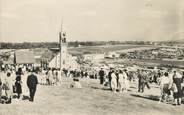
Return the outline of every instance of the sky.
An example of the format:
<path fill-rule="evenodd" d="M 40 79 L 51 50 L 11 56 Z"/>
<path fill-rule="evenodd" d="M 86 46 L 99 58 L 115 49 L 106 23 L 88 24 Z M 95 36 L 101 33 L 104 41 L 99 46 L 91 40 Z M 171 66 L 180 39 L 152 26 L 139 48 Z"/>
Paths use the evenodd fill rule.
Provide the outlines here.
<path fill-rule="evenodd" d="M 54 42 L 58 41 L 59 34 L 58 34 L 61 28 L 61 23 L 63 23 L 63 31 L 66 31 L 68 41 L 116 41 L 147 40 L 145 41 L 151 40 L 158 41 L 167 40 L 184 39 L 184 0 L 0 0 L 0 42 Z"/>

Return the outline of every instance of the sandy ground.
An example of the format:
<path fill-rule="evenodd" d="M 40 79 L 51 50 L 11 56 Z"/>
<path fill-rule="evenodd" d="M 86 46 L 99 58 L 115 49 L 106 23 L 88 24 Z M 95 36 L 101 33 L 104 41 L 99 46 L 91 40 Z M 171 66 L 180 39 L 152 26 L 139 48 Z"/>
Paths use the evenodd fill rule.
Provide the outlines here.
<path fill-rule="evenodd" d="M 81 81 L 83 88 L 81 89 L 73 89 L 68 87 L 72 80 L 71 78 L 63 78 L 63 84 L 60 86 L 47 86 L 39 85 L 36 94 L 35 98 L 35 102 L 30 102 L 27 100 L 21 100 L 13 99 L 12 104 L 0 104 L 0 115 L 62 115 L 60 114 L 69 115 L 73 114 L 78 115 L 119 115 L 117 114 L 126 115 L 184 115 L 183 109 L 184 105 L 178 106 L 173 106 L 169 104 L 162 103 L 158 104 L 158 100 L 159 92 L 158 88 L 154 85 L 152 85 L 150 90 L 146 89 L 144 94 L 137 92 L 137 84 L 133 83 L 132 82 L 131 87 L 128 93 L 113 93 L 106 87 L 99 85 L 99 80 L 83 79 Z"/>

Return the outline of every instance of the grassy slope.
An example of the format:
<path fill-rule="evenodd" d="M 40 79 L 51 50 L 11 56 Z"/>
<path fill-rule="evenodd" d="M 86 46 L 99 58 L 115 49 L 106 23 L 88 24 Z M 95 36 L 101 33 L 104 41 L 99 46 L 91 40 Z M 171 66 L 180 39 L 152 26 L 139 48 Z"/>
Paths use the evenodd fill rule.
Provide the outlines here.
<path fill-rule="evenodd" d="M 152 85 L 152 89 L 148 90 L 143 94 L 137 92 L 136 84 L 132 84 L 130 90 L 127 94 L 123 94 L 117 93 L 115 94 L 106 89 L 108 88 L 99 85 L 97 80 L 89 80 L 85 79 L 81 80 L 83 87 L 82 89 L 69 89 L 68 86 L 71 81 L 71 79 L 64 78 L 62 86 L 40 86 L 39 85 L 34 104 L 26 100 L 20 101 L 13 100 L 13 104 L 7 105 L 0 105 L 0 115 L 42 115 L 73 114 L 88 114 L 92 115 L 99 114 L 106 114 L 113 115 L 111 114 L 138 115 L 176 115 L 182 115 L 183 105 L 179 107 L 175 107 L 169 104 L 162 104 L 164 103 L 158 104 L 157 98 L 158 100 L 159 90 Z"/>

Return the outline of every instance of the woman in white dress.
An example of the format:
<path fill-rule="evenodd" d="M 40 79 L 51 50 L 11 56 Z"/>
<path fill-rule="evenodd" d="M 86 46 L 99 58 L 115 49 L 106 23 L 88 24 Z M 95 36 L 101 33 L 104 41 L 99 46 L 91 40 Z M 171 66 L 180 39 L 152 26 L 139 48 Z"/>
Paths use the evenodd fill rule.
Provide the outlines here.
<path fill-rule="evenodd" d="M 29 90 L 27 86 L 27 78 L 29 74 L 29 72 L 25 71 L 23 76 L 22 77 L 22 99 L 23 99 L 29 95 Z"/>
<path fill-rule="evenodd" d="M 115 74 L 114 70 L 112 70 L 111 77 L 111 85 L 112 91 L 116 93 L 117 85 L 117 76 Z"/>
<path fill-rule="evenodd" d="M 40 74 L 42 75 L 40 76 L 41 78 L 40 84 L 42 85 L 46 85 L 46 70 L 45 72 L 44 68 Z"/>
<path fill-rule="evenodd" d="M 118 79 L 119 86 L 119 90 L 121 94 L 122 91 L 127 92 L 129 85 L 127 78 L 127 75 L 125 71 L 120 70 L 119 73 L 119 81 Z"/>
<path fill-rule="evenodd" d="M 13 82 L 12 84 L 11 73 L 9 72 L 7 72 L 7 74 L 4 80 L 3 86 L 5 91 L 5 96 L 6 94 L 7 99 L 6 103 L 11 103 L 11 100 L 13 96 L 13 90 L 12 86 Z"/>

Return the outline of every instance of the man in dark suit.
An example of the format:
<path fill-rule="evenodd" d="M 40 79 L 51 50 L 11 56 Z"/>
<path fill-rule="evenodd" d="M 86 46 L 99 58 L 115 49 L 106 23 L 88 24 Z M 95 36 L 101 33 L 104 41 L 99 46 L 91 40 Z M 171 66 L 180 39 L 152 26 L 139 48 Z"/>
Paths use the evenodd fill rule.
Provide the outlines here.
<path fill-rule="evenodd" d="M 28 77 L 27 80 L 27 85 L 29 89 L 30 95 L 30 99 L 28 100 L 33 102 L 34 100 L 34 98 L 37 86 L 38 82 L 37 76 L 36 75 L 34 71 L 34 69 Z"/>
<path fill-rule="evenodd" d="M 144 70 L 138 70 L 138 77 L 137 75 L 138 81 L 138 92 L 143 92 L 143 78 L 142 71 Z"/>
<path fill-rule="evenodd" d="M 104 77 L 105 73 L 102 67 L 101 70 L 99 72 L 100 80 L 100 84 L 103 84 L 104 80 Z"/>

